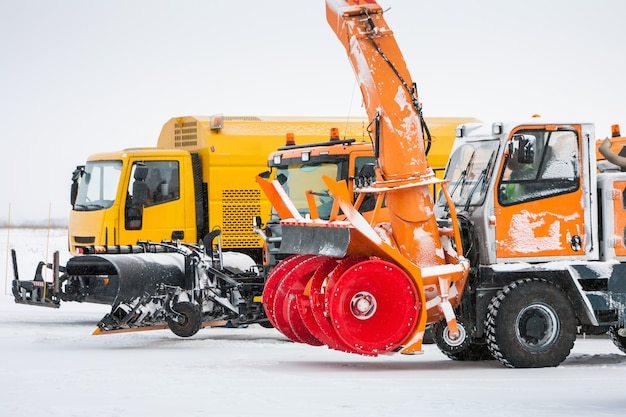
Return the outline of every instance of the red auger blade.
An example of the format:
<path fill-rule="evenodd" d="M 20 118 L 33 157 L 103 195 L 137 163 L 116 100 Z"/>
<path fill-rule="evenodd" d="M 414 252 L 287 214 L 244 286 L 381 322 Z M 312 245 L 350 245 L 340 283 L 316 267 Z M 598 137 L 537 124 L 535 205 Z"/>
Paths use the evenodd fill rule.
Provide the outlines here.
<path fill-rule="evenodd" d="M 351 266 L 365 260 L 365 258 L 355 257 L 345 257 L 347 258 L 338 259 L 333 270 L 328 274 L 315 274 L 312 279 L 310 296 L 313 316 L 320 330 L 323 334 L 324 340 L 327 345 L 334 349 L 350 353 L 362 354 L 367 355 L 368 353 L 361 351 L 354 346 L 347 344 L 338 334 L 330 320 L 328 308 L 328 294 L 332 294 L 332 289 L 334 284 L 345 271 Z"/>
<path fill-rule="evenodd" d="M 326 282 L 328 276 L 335 268 L 340 260 L 339 258 L 327 257 L 323 264 L 317 269 L 308 283 L 302 295 L 298 297 L 298 309 L 303 322 L 311 334 L 322 343 L 333 349 L 347 352 L 354 353 L 336 334 L 326 316 L 325 309 L 324 291 Z"/>
<path fill-rule="evenodd" d="M 297 306 L 292 300 L 298 295 L 302 295 L 304 288 L 315 271 L 324 262 L 325 258 L 320 256 L 311 257 L 305 255 L 300 262 L 295 265 L 283 275 L 282 279 L 278 284 L 274 293 L 273 307 L 272 310 L 277 329 L 290 339 L 296 342 L 320 345 L 321 343 L 314 338 L 306 329 L 297 311 Z M 296 331 L 292 330 L 296 327 Z"/>
<path fill-rule="evenodd" d="M 275 266 L 267 277 L 263 292 L 263 304 L 266 315 L 272 326 L 276 328 L 276 325 L 273 308 L 277 289 L 279 284 L 287 273 L 296 265 L 306 259 L 314 256 L 312 255 L 291 255 L 291 256 L 281 261 Z"/>

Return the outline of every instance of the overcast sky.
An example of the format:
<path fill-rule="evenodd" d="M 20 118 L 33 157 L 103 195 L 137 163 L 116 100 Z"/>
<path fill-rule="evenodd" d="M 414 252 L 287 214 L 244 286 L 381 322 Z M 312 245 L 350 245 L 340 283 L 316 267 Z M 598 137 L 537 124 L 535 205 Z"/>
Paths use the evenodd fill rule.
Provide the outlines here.
<path fill-rule="evenodd" d="M 173 116 L 194 115 L 365 116 L 348 57 L 325 20 L 324 0 L 168 0 L 73 0 L 0 0 L 0 128 L 2 149 L 0 207 L 0 221 L 7 219 L 10 203 L 12 220 L 47 217 L 50 206 L 53 217 L 66 217 L 69 210 L 69 190 L 71 171 L 91 153 L 141 146 L 154 146 L 162 125 Z M 611 123 L 620 123 L 626 131 L 626 33 L 623 29 L 626 7 L 623 0 L 535 0 L 513 1 L 489 0 L 466 1 L 380 0 L 416 83 L 426 116 L 471 116 L 486 120 L 520 119 L 538 113 L 545 117 L 596 123 L 597 138 L 609 135 Z"/>

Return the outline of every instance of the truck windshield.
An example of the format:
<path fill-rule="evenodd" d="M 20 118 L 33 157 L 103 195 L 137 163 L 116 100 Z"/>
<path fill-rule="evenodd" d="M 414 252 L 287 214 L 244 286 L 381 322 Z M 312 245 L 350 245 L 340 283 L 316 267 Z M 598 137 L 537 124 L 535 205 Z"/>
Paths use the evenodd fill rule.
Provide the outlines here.
<path fill-rule="evenodd" d="M 92 211 L 105 209 L 111 207 L 115 200 L 122 168 L 122 161 L 116 160 L 110 161 L 94 161 L 86 163 L 84 174 L 79 182 L 77 198 L 74 206 L 74 210 L 81 211 Z"/>
<path fill-rule="evenodd" d="M 459 208 L 480 205 L 484 202 L 490 177 L 494 166 L 499 144 L 499 140 L 487 140 L 483 141 L 467 142 L 455 150 L 451 156 L 449 164 L 446 170 L 445 178 L 450 181 L 448 188 L 455 205 Z M 438 205 L 445 205 L 445 198 L 440 193 Z"/>
<path fill-rule="evenodd" d="M 320 219 L 329 219 L 333 203 L 333 199 L 329 194 L 326 186 L 322 179 L 322 175 L 337 179 L 341 177 L 342 167 L 342 162 L 338 161 L 335 162 L 329 162 L 311 163 L 307 164 L 301 163 L 278 167 L 276 174 L 276 178 L 285 190 L 301 215 L 306 216 L 310 214 L 305 192 L 308 190 L 312 190 Z"/>

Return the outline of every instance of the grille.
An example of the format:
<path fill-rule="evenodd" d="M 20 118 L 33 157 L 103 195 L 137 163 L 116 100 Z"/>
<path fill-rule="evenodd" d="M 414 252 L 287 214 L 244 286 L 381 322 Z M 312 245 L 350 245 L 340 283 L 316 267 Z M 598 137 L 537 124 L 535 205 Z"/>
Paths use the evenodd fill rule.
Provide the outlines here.
<path fill-rule="evenodd" d="M 183 122 L 182 125 L 177 122 L 175 123 L 174 138 L 174 146 L 177 147 L 197 146 L 197 121 L 191 121 L 189 122 Z"/>
<path fill-rule="evenodd" d="M 262 246 L 261 237 L 253 233 L 253 227 L 252 220 L 254 216 L 260 216 L 260 190 L 222 190 L 222 246 L 225 248 L 257 248 Z"/>

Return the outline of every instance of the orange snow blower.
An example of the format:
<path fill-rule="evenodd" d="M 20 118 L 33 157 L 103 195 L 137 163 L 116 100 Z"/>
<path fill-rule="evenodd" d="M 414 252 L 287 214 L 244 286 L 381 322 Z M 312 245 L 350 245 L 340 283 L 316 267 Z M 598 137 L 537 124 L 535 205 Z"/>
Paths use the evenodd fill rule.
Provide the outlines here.
<path fill-rule="evenodd" d="M 369 118 L 372 122 L 376 161 L 375 182 L 358 190 L 359 196 L 352 206 L 347 184 L 328 177 L 323 178 L 333 199 L 333 207 L 329 220 L 316 219 L 317 208 L 308 191 L 309 212 L 298 211 L 278 182 L 256 177 L 280 218 L 283 232 L 282 252 L 293 254 L 278 264 L 269 275 L 263 292 L 263 304 L 270 322 L 287 337 L 296 342 L 327 346 L 342 351 L 366 355 L 376 355 L 388 352 L 415 353 L 420 352 L 426 324 L 446 319 L 449 344 L 463 343 L 467 335 L 464 328 L 457 326 L 454 309 L 459 304 L 469 269 L 469 263 L 462 255 L 460 233 L 455 221 L 450 228 L 440 228 L 435 217 L 430 187 L 439 181 L 453 217 L 456 213 L 445 183 L 436 178 L 426 159 L 423 130 L 424 124 L 417 92 L 392 32 L 383 18 L 383 9 L 373 0 L 326 0 L 327 20 L 346 49 L 361 89 Z M 375 208 L 366 218 L 358 210 L 366 200 L 375 201 Z"/>

